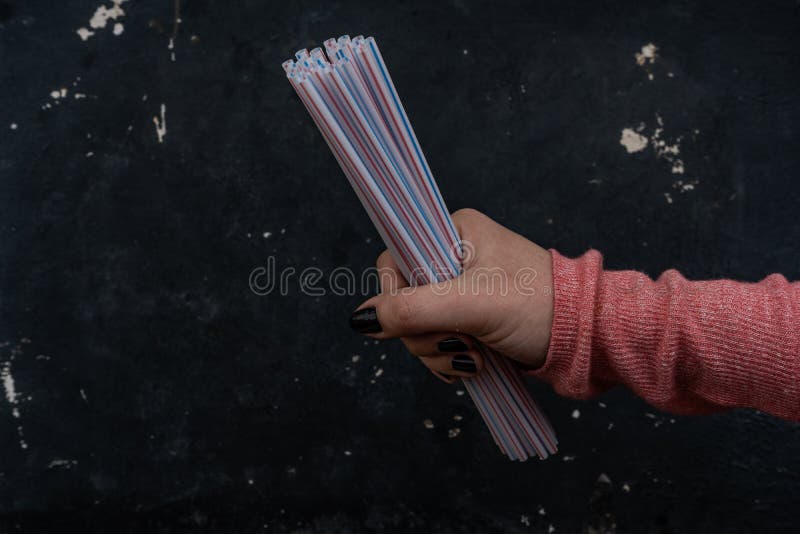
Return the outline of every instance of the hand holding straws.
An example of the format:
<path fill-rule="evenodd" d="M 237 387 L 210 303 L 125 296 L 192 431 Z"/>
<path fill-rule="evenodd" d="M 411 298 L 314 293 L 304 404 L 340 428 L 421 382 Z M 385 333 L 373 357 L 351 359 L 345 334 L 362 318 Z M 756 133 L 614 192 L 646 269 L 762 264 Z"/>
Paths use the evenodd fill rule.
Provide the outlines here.
<path fill-rule="evenodd" d="M 282 64 L 289 80 L 314 120 L 390 252 L 410 284 L 418 285 L 447 280 L 458 276 L 461 271 L 461 251 L 459 238 L 374 39 L 344 36 L 324 42 L 327 55 L 319 48 L 297 51 L 296 61 L 290 60 Z M 543 459 L 556 451 L 557 441 L 551 426 L 525 389 L 518 371 L 508 360 L 477 344 L 487 364 L 477 377 L 461 379 L 502 452 L 513 460 L 524 460 L 535 454 Z"/>

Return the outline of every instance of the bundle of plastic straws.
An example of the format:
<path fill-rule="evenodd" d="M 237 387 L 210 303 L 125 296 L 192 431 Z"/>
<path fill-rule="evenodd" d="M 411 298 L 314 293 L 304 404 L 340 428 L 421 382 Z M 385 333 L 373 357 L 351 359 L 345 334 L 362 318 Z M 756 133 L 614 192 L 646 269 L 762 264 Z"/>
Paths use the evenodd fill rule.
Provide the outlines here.
<path fill-rule="evenodd" d="M 458 235 L 398 95 L 374 38 L 344 36 L 324 41 L 325 51 L 319 48 L 298 51 L 295 59 L 282 63 L 288 79 L 311 115 L 387 247 L 410 284 L 419 285 L 447 280 L 458 276 L 461 271 L 461 247 Z M 525 388 L 518 371 L 508 360 L 477 343 L 485 362 L 484 368 L 476 377 L 461 379 L 500 449 L 512 460 L 524 460 L 536 454 L 543 459 L 556 451 L 557 440 L 550 424 Z"/>

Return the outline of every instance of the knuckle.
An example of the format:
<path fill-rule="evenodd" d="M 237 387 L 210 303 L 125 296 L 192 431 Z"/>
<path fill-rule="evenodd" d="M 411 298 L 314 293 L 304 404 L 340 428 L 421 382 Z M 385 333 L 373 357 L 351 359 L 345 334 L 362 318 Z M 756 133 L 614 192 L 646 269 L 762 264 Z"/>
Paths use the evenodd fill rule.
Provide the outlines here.
<path fill-rule="evenodd" d="M 452 214 L 452 218 L 457 221 L 467 221 L 475 218 L 482 215 L 480 212 L 472 208 L 463 208 L 458 210 Z"/>
<path fill-rule="evenodd" d="M 411 326 L 413 322 L 415 313 L 414 307 L 410 299 L 404 295 L 398 295 L 392 302 L 392 304 L 390 312 L 393 319 L 394 325 L 398 329 L 403 330 Z"/>

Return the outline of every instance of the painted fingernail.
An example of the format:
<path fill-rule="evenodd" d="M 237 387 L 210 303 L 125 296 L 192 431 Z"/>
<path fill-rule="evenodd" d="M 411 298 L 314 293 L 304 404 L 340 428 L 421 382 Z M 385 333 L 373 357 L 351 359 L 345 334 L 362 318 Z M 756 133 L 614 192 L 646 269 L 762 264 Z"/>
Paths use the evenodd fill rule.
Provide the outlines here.
<path fill-rule="evenodd" d="M 477 368 L 475 362 L 472 358 L 466 355 L 461 354 L 456 356 L 452 358 L 451 362 L 451 366 L 454 370 L 459 371 L 471 373 L 477 373 Z"/>
<path fill-rule="evenodd" d="M 438 342 L 437 346 L 440 352 L 460 352 L 469 350 L 468 346 L 459 338 L 449 338 Z"/>
<path fill-rule="evenodd" d="M 381 332 L 382 328 L 378 320 L 376 310 L 373 306 L 355 311 L 351 316 L 349 321 L 351 328 L 357 332 L 364 334 Z"/>

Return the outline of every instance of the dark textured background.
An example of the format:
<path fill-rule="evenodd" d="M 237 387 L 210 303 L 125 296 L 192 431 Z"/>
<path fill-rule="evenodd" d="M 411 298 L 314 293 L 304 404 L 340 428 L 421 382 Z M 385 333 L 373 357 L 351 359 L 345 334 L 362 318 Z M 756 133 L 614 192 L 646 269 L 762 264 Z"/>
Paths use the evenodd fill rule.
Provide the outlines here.
<path fill-rule="evenodd" d="M 296 49 L 348 32 L 376 35 L 450 209 L 473 206 L 542 244 L 572 255 L 598 247 L 610 267 L 643 269 L 653 276 L 673 266 L 692 278 L 729 277 L 753 281 L 775 271 L 800 279 L 798 256 L 800 5 L 796 2 L 754 2 L 749 7 L 699 2 L 361 2 L 184 0 L 173 62 L 167 47 L 174 17 L 172 1 L 125 3 L 124 34 L 114 37 L 109 26 L 84 43 L 76 34 L 101 2 L 4 0 L 0 2 L 0 365 L 9 364 L 19 396 L 19 420 L 0 397 L 0 531 L 194 532 L 329 531 L 547 532 L 616 529 L 621 532 L 788 531 L 798 522 L 800 428 L 746 410 L 702 419 L 659 414 L 623 390 L 586 403 L 557 398 L 546 385 L 530 383 L 560 432 L 561 455 L 545 462 L 511 463 L 501 457 L 467 398 L 434 379 L 395 342 L 364 346 L 345 321 L 362 297 L 308 297 L 293 286 L 289 296 L 256 296 L 248 288 L 248 274 L 274 254 L 278 267 L 365 268 L 382 251 L 375 232 L 279 67 Z M 621 129 L 644 122 L 649 133 L 663 116 L 665 139 L 681 137 L 682 178 L 650 150 L 628 155 L 619 143 Z M 651 82 L 633 55 L 650 40 L 660 47 Z M 152 119 L 165 103 L 168 134 L 159 145 Z M 675 180 L 698 181 L 694 190 L 680 193 Z M 63 86 L 70 94 L 56 103 L 49 93 Z M 385 373 L 371 384 L 376 365 Z"/>

